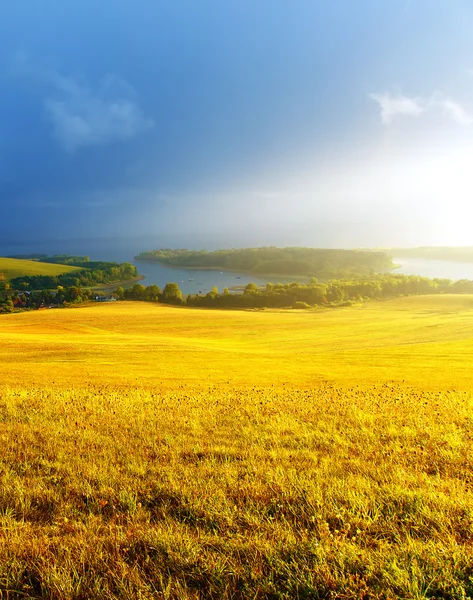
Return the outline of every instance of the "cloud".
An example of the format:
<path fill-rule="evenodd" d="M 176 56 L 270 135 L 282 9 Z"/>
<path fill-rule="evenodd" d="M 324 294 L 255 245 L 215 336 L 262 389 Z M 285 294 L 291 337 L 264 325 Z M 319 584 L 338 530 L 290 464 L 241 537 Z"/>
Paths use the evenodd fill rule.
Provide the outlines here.
<path fill-rule="evenodd" d="M 443 115 L 452 119 L 457 123 L 464 126 L 468 126 L 473 124 L 473 117 L 461 104 L 449 97 L 445 97 L 442 93 L 436 92 L 431 95 L 427 100 L 419 97 L 410 97 L 400 94 L 394 95 L 389 93 L 379 94 L 373 93 L 368 96 L 379 104 L 381 111 L 381 120 L 384 125 L 390 124 L 397 115 L 406 116 L 417 117 L 427 112 L 440 111 Z"/>
<path fill-rule="evenodd" d="M 381 111 L 381 119 L 383 124 L 389 124 L 393 119 L 397 115 L 411 116 L 415 117 L 421 114 L 425 109 L 425 103 L 421 98 L 413 97 L 409 97 L 399 94 L 395 96 L 388 93 L 380 94 L 373 93 L 368 96 L 380 105 Z"/>
<path fill-rule="evenodd" d="M 437 106 L 442 110 L 444 114 L 450 117 L 459 124 L 467 126 L 473 124 L 473 117 L 457 102 L 449 98 L 443 98 L 438 95 L 434 95 L 430 103 L 431 106 Z"/>
<path fill-rule="evenodd" d="M 136 93 L 127 83 L 112 75 L 107 75 L 94 90 L 85 82 L 81 82 L 71 77 L 64 77 L 58 73 L 50 72 L 47 78 L 54 86 L 56 92 L 44 101 L 44 107 L 47 117 L 53 126 L 53 135 L 66 152 L 72 153 L 81 147 L 106 145 L 116 141 L 132 138 L 154 127 L 154 121 L 144 116 L 135 100 Z"/>

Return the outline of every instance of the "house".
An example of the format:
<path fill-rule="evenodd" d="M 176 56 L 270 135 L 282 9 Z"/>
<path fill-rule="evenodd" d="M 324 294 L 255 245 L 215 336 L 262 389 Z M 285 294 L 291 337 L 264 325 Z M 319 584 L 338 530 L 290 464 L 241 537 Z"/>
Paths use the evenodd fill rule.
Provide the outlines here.
<path fill-rule="evenodd" d="M 102 296 L 96 295 L 94 299 L 95 299 L 96 302 L 110 302 L 117 301 L 117 297 L 112 294 L 113 295 L 107 296 Z"/>

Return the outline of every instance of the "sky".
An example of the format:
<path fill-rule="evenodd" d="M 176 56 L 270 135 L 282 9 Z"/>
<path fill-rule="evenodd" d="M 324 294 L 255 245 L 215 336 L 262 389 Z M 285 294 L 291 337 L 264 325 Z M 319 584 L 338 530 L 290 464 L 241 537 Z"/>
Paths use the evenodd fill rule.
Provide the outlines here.
<path fill-rule="evenodd" d="M 426 245 L 473 245 L 473 3 L 469 0 L 318 0 L 67 0 L 24 1 L 0 4 L 0 238 L 2 242 L 159 236 L 173 247 L 220 247 L 269 244 L 339 247 Z"/>

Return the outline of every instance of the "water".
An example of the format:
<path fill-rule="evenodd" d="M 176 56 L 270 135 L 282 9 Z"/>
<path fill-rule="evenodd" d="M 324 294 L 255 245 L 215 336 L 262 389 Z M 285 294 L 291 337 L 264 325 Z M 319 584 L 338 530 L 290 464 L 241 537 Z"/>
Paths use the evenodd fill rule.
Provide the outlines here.
<path fill-rule="evenodd" d="M 398 269 L 394 270 L 393 273 L 399 273 L 409 275 L 418 275 L 430 278 L 447 278 L 453 280 L 466 279 L 473 280 L 473 263 L 436 260 L 412 258 L 398 258 L 394 257 L 393 262 L 402 266 Z"/>
<path fill-rule="evenodd" d="M 269 280 L 273 283 L 282 283 L 294 281 L 294 277 L 258 277 L 254 275 L 245 273 L 223 272 L 216 270 L 210 270 L 171 268 L 158 263 L 152 263 L 138 262 L 134 261 L 140 273 L 145 275 L 145 279 L 142 283 L 147 285 L 156 284 L 162 288 L 168 282 L 176 282 L 183 293 L 187 294 L 206 293 L 216 286 L 221 293 L 225 287 L 231 289 L 237 286 L 244 286 L 252 282 L 258 285 L 265 285 Z M 302 279 L 304 283 L 309 280 Z"/>

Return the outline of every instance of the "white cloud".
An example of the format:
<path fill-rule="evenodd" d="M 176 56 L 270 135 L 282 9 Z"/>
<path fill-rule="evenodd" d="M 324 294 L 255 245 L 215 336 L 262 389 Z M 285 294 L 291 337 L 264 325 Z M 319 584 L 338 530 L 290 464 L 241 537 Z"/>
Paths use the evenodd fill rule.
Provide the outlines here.
<path fill-rule="evenodd" d="M 64 149 L 71 153 L 82 147 L 89 146 L 105 145 L 118 140 L 129 139 L 153 127 L 153 120 L 145 117 L 136 103 L 134 90 L 125 82 L 113 76 L 106 76 L 95 89 L 73 78 L 64 77 L 56 73 L 50 73 L 48 78 L 55 88 L 55 94 L 43 101 L 46 114 L 53 125 L 54 136 Z"/>
<path fill-rule="evenodd" d="M 448 97 L 443 99 L 436 94 L 432 99 L 430 103 L 433 106 L 437 106 L 442 110 L 444 114 L 450 117 L 459 124 L 467 126 L 473 124 L 473 117 L 457 102 Z"/>
<path fill-rule="evenodd" d="M 449 97 L 445 97 L 443 94 L 436 92 L 429 99 L 425 99 L 418 97 L 410 97 L 400 94 L 394 95 L 389 93 L 379 94 L 373 93 L 368 96 L 379 104 L 381 111 L 381 120 L 384 125 L 389 125 L 397 115 L 417 117 L 426 112 L 441 111 L 442 114 L 452 119 L 457 123 L 464 126 L 468 126 L 473 124 L 473 117 L 461 104 Z"/>
<path fill-rule="evenodd" d="M 380 94 L 373 93 L 369 95 L 371 99 L 375 100 L 380 106 L 381 110 L 381 119 L 383 124 L 389 124 L 393 119 L 397 115 L 411 116 L 415 117 L 421 114 L 425 109 L 425 103 L 421 98 L 413 97 L 409 97 L 399 94 L 395 96 L 388 93 Z"/>

